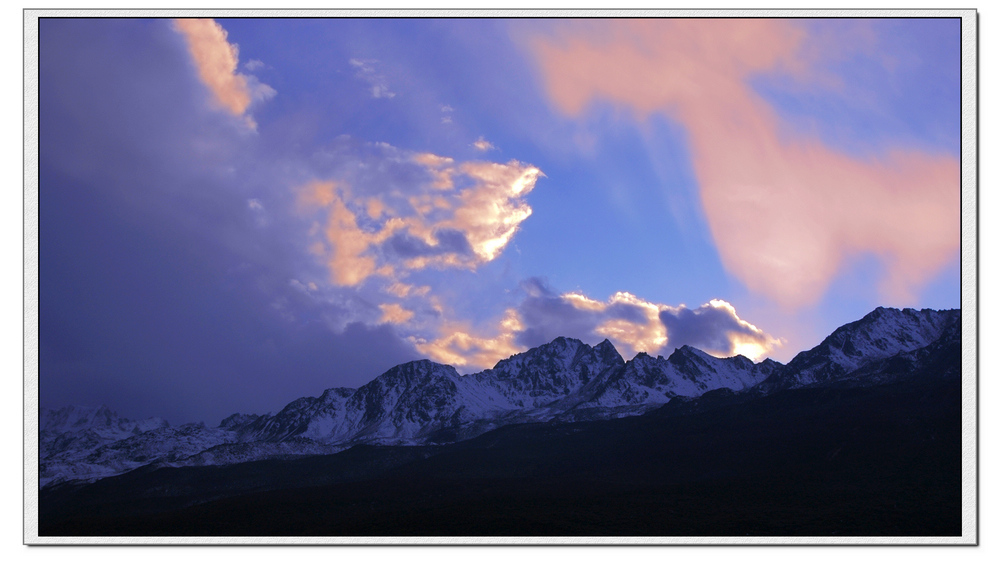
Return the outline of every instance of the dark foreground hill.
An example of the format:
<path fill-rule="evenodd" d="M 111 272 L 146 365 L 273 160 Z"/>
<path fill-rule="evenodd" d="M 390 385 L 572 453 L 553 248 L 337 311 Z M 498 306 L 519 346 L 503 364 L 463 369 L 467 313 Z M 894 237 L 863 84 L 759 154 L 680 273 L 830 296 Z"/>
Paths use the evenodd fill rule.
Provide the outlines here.
<path fill-rule="evenodd" d="M 513 535 L 598 536 L 761 536 L 941 536 L 961 534 L 961 384 L 957 375 L 941 376 L 936 372 L 916 372 L 901 382 L 865 387 L 839 385 L 788 389 L 757 397 L 720 390 L 690 401 L 675 401 L 650 414 L 631 418 L 562 424 L 546 423 L 507 426 L 464 442 L 443 446 L 359 446 L 338 454 L 287 461 L 263 461 L 234 465 L 140 470 L 87 485 L 64 484 L 41 491 L 40 535 L 163 536 L 229 535 L 368 536 L 509 536 Z"/>

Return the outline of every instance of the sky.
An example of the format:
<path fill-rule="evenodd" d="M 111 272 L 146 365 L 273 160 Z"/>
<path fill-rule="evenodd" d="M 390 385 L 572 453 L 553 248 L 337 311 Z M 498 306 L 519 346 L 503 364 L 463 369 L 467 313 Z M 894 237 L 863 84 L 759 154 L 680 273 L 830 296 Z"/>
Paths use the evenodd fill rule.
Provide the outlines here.
<path fill-rule="evenodd" d="M 676 20 L 328 19 L 42 19 L 39 37 L 39 390 L 41 407 L 105 404 L 124 416 L 215 423 L 232 412 L 273 413 L 295 398 L 319 395 L 325 388 L 360 386 L 398 363 L 426 357 L 470 373 L 563 335 L 595 345 L 607 337 L 627 360 L 640 352 L 666 356 L 683 344 L 717 355 L 786 361 L 877 306 L 944 308 L 960 307 L 960 21 L 955 19 Z"/>

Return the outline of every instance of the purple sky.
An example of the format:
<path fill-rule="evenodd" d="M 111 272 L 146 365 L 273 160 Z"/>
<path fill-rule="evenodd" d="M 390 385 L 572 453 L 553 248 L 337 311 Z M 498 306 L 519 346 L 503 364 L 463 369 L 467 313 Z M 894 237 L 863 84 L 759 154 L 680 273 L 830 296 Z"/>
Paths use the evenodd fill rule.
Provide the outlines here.
<path fill-rule="evenodd" d="M 470 373 L 559 335 L 594 343 L 609 337 L 626 359 L 641 351 L 665 356 L 684 343 L 717 354 L 786 360 L 878 306 L 959 307 L 959 20 L 382 20 L 44 20 L 40 21 L 39 75 L 39 373 L 41 406 L 105 404 L 125 416 L 214 423 L 231 412 L 274 412 L 292 399 L 337 386 L 358 387 L 397 363 L 426 356 Z"/>

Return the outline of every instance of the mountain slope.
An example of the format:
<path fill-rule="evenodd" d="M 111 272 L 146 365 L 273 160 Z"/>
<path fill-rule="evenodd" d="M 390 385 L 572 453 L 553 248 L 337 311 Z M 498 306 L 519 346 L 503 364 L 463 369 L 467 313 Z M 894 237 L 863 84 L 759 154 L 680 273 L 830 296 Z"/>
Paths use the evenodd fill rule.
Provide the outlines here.
<path fill-rule="evenodd" d="M 915 352 L 932 344 L 943 338 L 951 340 L 960 339 L 961 310 L 949 310 L 945 311 L 883 308 L 879 307 L 861 319 L 840 327 L 813 349 L 800 353 L 784 367 L 778 370 L 763 383 L 761 391 L 772 392 L 780 388 L 795 388 L 816 384 L 825 384 L 851 380 L 868 366 L 887 359 Z"/>
<path fill-rule="evenodd" d="M 41 407 L 39 418 L 39 435 L 41 448 L 51 455 L 70 450 L 78 451 L 95 449 L 100 446 L 150 430 L 169 426 L 165 420 L 158 418 L 152 418 L 138 421 L 120 417 L 105 406 L 93 408 L 77 406 L 69 406 L 56 410 Z"/>
<path fill-rule="evenodd" d="M 460 376 L 454 368 L 424 360 L 411 362 L 395 367 L 358 389 L 330 389 L 318 398 L 302 398 L 291 403 L 275 416 L 261 416 L 242 423 L 231 422 L 229 426 L 245 440 L 279 441 L 293 437 L 304 437 L 322 443 L 378 442 L 384 444 L 411 444 L 448 430 L 455 432 L 467 428 L 463 434 L 485 431 L 506 419 L 541 419 L 565 408 L 549 408 L 555 403 L 573 395 L 592 379 L 622 366 L 624 362 L 608 341 L 593 347 L 574 339 L 558 338 L 552 342 L 502 360 L 492 369 L 466 376 Z M 477 422 L 488 422 L 475 429 L 469 429 Z"/>

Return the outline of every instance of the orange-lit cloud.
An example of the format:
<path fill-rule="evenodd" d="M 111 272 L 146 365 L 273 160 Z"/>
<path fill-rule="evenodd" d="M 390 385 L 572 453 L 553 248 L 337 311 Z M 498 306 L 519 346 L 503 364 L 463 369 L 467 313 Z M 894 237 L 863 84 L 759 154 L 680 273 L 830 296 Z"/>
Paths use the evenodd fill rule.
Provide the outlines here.
<path fill-rule="evenodd" d="M 756 360 L 783 345 L 783 341 L 766 333 L 738 316 L 734 307 L 725 301 L 717 299 L 694 309 L 651 302 L 626 292 L 618 292 L 605 301 L 596 300 L 577 292 L 557 293 L 539 279 L 528 279 L 521 285 L 527 296 L 517 309 L 521 323 L 516 341 L 526 348 L 546 343 L 559 335 L 595 342 L 608 338 L 624 356 L 630 353 L 669 354 L 674 348 L 689 345 L 720 357 L 742 354 Z"/>
<path fill-rule="evenodd" d="M 374 257 L 363 255 L 368 249 L 371 244 L 371 236 L 360 229 L 357 225 L 355 216 L 340 199 L 336 199 L 331 206 L 331 210 L 325 236 L 333 248 L 333 253 L 329 261 L 330 269 L 336 283 L 340 285 L 356 285 L 373 273 L 377 267 Z"/>
<path fill-rule="evenodd" d="M 438 329 L 442 335 L 438 338 L 430 340 L 411 338 L 418 351 L 435 361 L 459 367 L 464 367 L 466 371 L 493 367 L 497 362 L 525 350 L 516 343 L 516 333 L 522 328 L 516 310 L 508 309 L 499 324 L 493 337 L 477 334 L 465 323 L 447 322 Z"/>
<path fill-rule="evenodd" d="M 386 287 L 385 292 L 394 295 L 399 298 L 403 298 L 411 295 L 416 296 L 423 297 L 428 295 L 431 288 L 428 286 L 413 287 L 415 286 L 396 281 Z"/>
<path fill-rule="evenodd" d="M 642 352 L 667 355 L 682 345 L 690 345 L 718 357 L 727 357 L 740 354 L 757 361 L 782 346 L 784 342 L 740 318 L 731 304 L 717 299 L 693 309 L 650 302 L 626 292 L 619 292 L 605 301 L 592 299 L 578 292 L 556 294 L 538 279 L 530 279 L 521 284 L 527 296 L 516 308 L 508 308 L 494 327 L 476 330 L 466 323 L 446 320 L 436 327 L 438 336 L 430 339 L 410 337 L 417 350 L 433 360 L 454 365 L 468 371 L 493 367 L 497 361 L 562 336 L 573 337 L 594 345 L 606 337 L 627 358 Z"/>
<path fill-rule="evenodd" d="M 480 137 L 471 145 L 476 149 L 483 152 L 494 149 L 495 147 L 492 143 L 486 140 L 482 137 Z"/>
<path fill-rule="evenodd" d="M 473 187 L 462 192 L 458 197 L 460 203 L 452 219 L 444 224 L 464 232 L 476 255 L 483 261 L 491 261 L 504 249 L 521 223 L 531 215 L 531 209 L 522 198 L 532 190 L 541 172 L 538 168 L 527 166 L 513 160 L 505 164 L 482 162 L 464 163 L 458 170 L 475 182 Z"/>
<path fill-rule="evenodd" d="M 665 329 L 670 348 L 690 345 L 717 356 L 743 355 L 751 359 L 755 360 L 783 346 L 786 342 L 782 339 L 769 335 L 756 326 L 740 318 L 732 304 L 720 299 L 715 299 L 695 309 L 690 309 L 683 305 L 673 307 L 661 305 L 658 317 Z"/>
<path fill-rule="evenodd" d="M 243 116 L 254 99 L 265 99 L 275 95 L 274 90 L 267 85 L 258 83 L 254 78 L 236 72 L 238 65 L 238 46 L 228 42 L 227 33 L 218 23 L 211 19 L 175 19 L 174 28 L 184 36 L 192 59 L 197 68 L 199 77 L 212 93 L 214 101 L 222 108 L 237 116 Z M 251 127 L 255 126 L 252 120 L 246 121 Z M 260 61 L 250 61 L 262 65 Z"/>
<path fill-rule="evenodd" d="M 346 205 L 334 182 L 326 182 L 314 181 L 303 187 L 299 192 L 300 207 L 313 205 L 326 208 L 327 222 L 322 231 L 326 242 L 329 243 L 330 251 L 326 251 L 327 246 L 320 242 L 313 242 L 310 246 L 311 251 L 325 258 L 329 267 L 332 282 L 337 285 L 348 286 L 357 285 L 376 272 L 376 260 L 369 252 L 369 248 L 376 242 L 377 236 L 363 230 L 358 225 L 356 216 Z"/>
<path fill-rule="evenodd" d="M 591 22 L 568 28 L 556 39 L 538 38 L 532 43 L 551 99 L 562 112 L 579 117 L 595 99 L 609 101 L 630 108 L 640 119 L 655 113 L 671 117 L 686 126 L 705 215 L 725 267 L 753 290 L 791 308 L 816 303 L 849 258 L 869 253 L 881 259 L 885 273 L 880 287 L 882 299 L 901 304 L 909 303 L 918 289 L 957 256 L 959 244 L 959 166 L 956 158 L 901 148 L 868 158 L 849 155 L 826 146 L 819 139 L 796 136 L 784 128 L 771 106 L 751 89 L 749 78 L 762 73 L 782 73 L 800 81 L 829 84 L 813 67 L 814 52 L 804 49 L 805 31 L 790 20 L 623 20 Z"/>
<path fill-rule="evenodd" d="M 404 324 L 414 317 L 414 312 L 403 308 L 402 306 L 396 303 L 390 303 L 388 304 L 382 304 L 378 306 L 383 313 L 380 323 Z"/>
<path fill-rule="evenodd" d="M 454 160 L 450 158 L 438 156 L 431 153 L 423 153 L 415 156 L 414 161 L 424 166 L 432 175 L 435 179 L 432 185 L 435 189 L 446 190 L 453 189 Z"/>
<path fill-rule="evenodd" d="M 322 224 L 311 231 L 310 251 L 322 257 L 330 269 L 332 283 L 343 286 L 356 286 L 373 275 L 395 278 L 408 272 L 429 267 L 473 269 L 496 258 L 509 243 L 521 223 L 530 216 L 531 210 L 524 198 L 533 188 L 541 173 L 537 168 L 513 160 L 505 164 L 486 162 L 455 163 L 453 159 L 430 154 L 419 154 L 397 160 L 418 170 L 405 172 L 409 182 L 404 188 L 383 190 L 373 194 L 355 195 L 346 182 L 314 181 L 298 188 L 299 211 L 307 214 L 318 213 Z M 405 285 L 393 285 L 398 292 Z"/>

